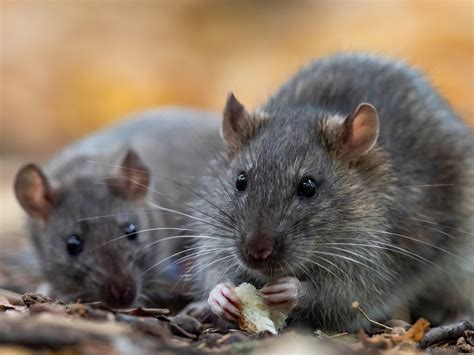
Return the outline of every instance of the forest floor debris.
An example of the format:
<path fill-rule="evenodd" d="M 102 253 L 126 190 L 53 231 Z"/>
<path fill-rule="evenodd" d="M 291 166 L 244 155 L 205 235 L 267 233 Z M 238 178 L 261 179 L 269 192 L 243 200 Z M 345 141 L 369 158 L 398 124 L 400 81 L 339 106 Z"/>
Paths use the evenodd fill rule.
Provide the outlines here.
<path fill-rule="evenodd" d="M 22 296 L 0 290 L 0 354 L 22 354 L 58 352 L 72 354 L 142 354 L 163 353 L 167 354 L 250 353 L 295 354 L 313 352 L 328 354 L 412 354 L 435 353 L 446 354 L 464 352 L 471 352 L 474 348 L 474 322 L 467 321 L 428 330 L 429 324 L 426 320 L 420 319 L 411 327 L 392 326 L 368 335 L 363 329 L 357 334 L 344 333 L 329 335 L 320 331 L 301 333 L 287 328 L 277 337 L 267 332 L 254 334 L 238 330 L 223 331 L 210 324 L 202 324 L 193 317 L 171 315 L 167 309 L 141 308 L 118 310 L 108 308 L 101 303 L 79 304 L 66 304 L 42 295 L 29 293 Z M 397 324 L 397 320 L 386 324 Z"/>

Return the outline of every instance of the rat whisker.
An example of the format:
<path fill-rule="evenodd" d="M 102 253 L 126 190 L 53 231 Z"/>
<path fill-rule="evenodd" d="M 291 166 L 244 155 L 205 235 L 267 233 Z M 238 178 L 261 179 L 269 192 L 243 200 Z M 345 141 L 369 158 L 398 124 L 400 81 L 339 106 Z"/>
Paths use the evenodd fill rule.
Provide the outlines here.
<path fill-rule="evenodd" d="M 302 271 L 305 276 L 312 284 L 313 285 L 317 285 L 317 284 L 311 273 L 310 269 L 307 268 L 304 264 L 300 263 L 295 263 L 296 268 Z M 315 311 L 316 310 L 312 309 L 310 311 L 314 318 L 315 314 Z M 298 279 L 299 279 L 296 275 L 294 276 Z M 290 265 L 287 262 L 288 266 Z"/>
<path fill-rule="evenodd" d="M 144 256 L 146 253 L 150 252 L 151 248 L 159 244 L 162 240 L 159 240 L 148 244 L 143 248 L 145 251 L 139 254 L 133 261 L 129 263 L 128 268 L 135 264 L 137 260 Z M 195 247 L 190 247 L 173 254 L 173 255 L 169 256 L 165 259 L 157 263 L 156 265 L 161 264 L 161 262 L 171 259 L 175 256 L 186 253 L 187 252 L 191 250 L 201 249 L 200 245 Z M 205 236 L 197 235 L 195 236 L 186 236 L 184 237 L 194 238 L 198 238 L 207 237 Z M 222 240 L 219 238 L 212 238 L 218 240 L 222 243 L 223 242 L 228 242 L 226 240 Z M 182 236 L 174 236 L 173 239 L 180 239 L 178 238 Z M 150 271 L 147 268 L 146 272 Z M 169 265 L 173 265 L 175 263 L 173 263 Z M 231 244 L 226 244 L 229 245 Z M 151 269 L 154 267 L 150 268 Z"/>
<path fill-rule="evenodd" d="M 331 256 L 345 260 L 354 263 L 358 264 L 368 269 L 377 273 L 378 274 L 383 278 L 384 276 L 379 270 L 364 263 L 353 258 L 345 256 L 340 254 L 317 250 L 318 251 L 311 251 L 311 253 L 324 255 Z M 338 250 L 348 251 L 341 248 Z M 368 259 L 369 261 L 374 262 L 372 260 Z"/>
<path fill-rule="evenodd" d="M 215 239 L 224 242 L 228 245 L 232 245 L 233 240 L 230 236 L 221 234 L 219 235 L 201 235 L 197 234 L 199 235 L 190 235 L 185 237 L 193 238 L 192 237 L 196 238 L 196 240 L 203 237 L 210 237 L 208 238 L 203 238 L 206 239 Z M 146 249 L 150 250 L 150 248 L 155 246 L 160 243 L 162 239 L 157 240 L 159 241 L 155 241 L 146 245 L 144 249 Z M 173 236 L 176 237 L 180 237 L 179 235 L 177 236 Z"/>
<path fill-rule="evenodd" d="M 145 251 L 140 253 L 140 254 L 131 261 L 127 267 L 127 269 L 128 269 L 136 263 L 136 261 L 140 259 L 144 255 L 149 252 L 149 248 L 151 245 L 152 247 L 154 243 L 151 243 L 144 247 Z M 200 248 L 198 247 L 195 247 L 191 248 L 187 248 L 181 251 L 177 252 L 162 260 L 159 263 L 163 262 L 172 258 L 176 256 L 187 252 L 191 250 L 198 249 Z"/>
<path fill-rule="evenodd" d="M 87 163 L 95 164 L 106 167 L 110 167 L 119 169 L 123 169 L 128 171 L 139 172 L 145 174 L 151 174 L 150 172 L 146 170 L 142 170 L 134 168 L 126 167 L 121 165 L 115 164 L 106 163 L 94 160 L 86 160 Z"/>
<path fill-rule="evenodd" d="M 203 220 L 185 213 L 174 210 L 160 206 L 154 203 L 150 203 L 150 205 L 159 210 L 165 211 L 168 212 L 173 212 L 179 215 L 190 218 L 192 220 L 193 220 L 221 229 L 231 233 L 234 231 L 223 227 L 224 226 L 219 226 Z M 212 217 L 207 216 L 210 218 Z"/>
<path fill-rule="evenodd" d="M 317 285 L 316 281 L 315 280 L 311 274 L 310 270 L 303 264 L 299 263 L 296 263 L 294 264 L 297 269 L 297 270 L 301 270 L 305 276 L 313 285 Z M 283 260 L 287 266 L 288 270 L 292 270 L 293 269 L 291 265 L 285 260 Z M 300 279 L 293 270 L 293 276 L 297 278 L 298 279 Z"/>
<path fill-rule="evenodd" d="M 455 186 L 455 184 L 422 184 L 420 185 L 413 185 L 399 186 L 399 188 L 417 188 L 422 187 L 420 188 L 429 187 L 448 187 Z"/>
<path fill-rule="evenodd" d="M 294 256 L 297 258 L 305 261 L 315 265 L 323 269 L 335 277 L 337 280 L 342 281 L 336 274 L 326 267 L 317 262 L 313 260 L 308 259 L 300 256 Z M 323 260 L 327 261 L 327 260 L 321 257 L 317 257 Z"/>
<path fill-rule="evenodd" d="M 372 235 L 372 233 L 389 235 L 407 239 L 427 246 L 438 250 L 450 256 L 460 259 L 461 257 L 441 247 L 425 241 L 412 237 L 403 234 L 380 230 L 366 229 L 346 229 L 345 232 L 366 232 Z M 317 227 L 313 229 L 320 232 L 333 232 L 329 229 L 325 230 L 327 229 Z M 298 230 L 297 232 L 312 230 L 313 227 L 309 227 L 302 230 Z M 294 229 L 290 233 L 295 234 Z"/>
<path fill-rule="evenodd" d="M 423 222 L 429 224 L 435 225 L 457 231 L 458 232 L 470 235 L 474 235 L 474 233 L 473 233 L 456 228 L 443 224 L 438 223 L 423 219 L 412 217 L 406 217 L 406 218 Z M 438 230 L 441 234 L 442 232 Z M 451 234 L 450 236 L 452 237 Z"/>
<path fill-rule="evenodd" d="M 361 254 L 354 251 L 343 248 L 336 247 L 332 246 L 323 246 L 323 247 L 341 251 L 355 256 L 368 262 L 374 265 L 379 267 L 382 266 L 378 262 L 367 257 Z M 382 269 L 386 275 L 387 274 L 393 276 L 395 275 L 395 272 L 388 270 L 384 267 L 382 267 Z"/>
<path fill-rule="evenodd" d="M 314 284 L 312 285 L 317 285 L 317 284 L 314 278 L 311 274 L 310 269 L 306 267 L 307 266 L 299 263 L 296 263 L 297 267 L 298 267 L 305 272 L 304 273 L 308 276 L 309 280 Z"/>
<path fill-rule="evenodd" d="M 230 269 L 230 268 L 235 266 L 238 265 L 238 264 L 235 258 L 233 259 L 231 259 L 228 268 L 227 266 L 219 276 L 218 279 L 221 280 L 224 276 Z"/>
<path fill-rule="evenodd" d="M 280 269 L 284 269 L 282 263 L 285 263 L 287 269 L 292 275 L 294 277 L 298 278 L 295 272 L 293 267 L 285 260 L 283 258 L 282 262 L 277 261 L 277 263 Z M 298 269 L 298 266 L 297 267 Z"/>
<path fill-rule="evenodd" d="M 172 236 L 163 238 L 153 243 L 160 243 L 169 240 L 177 239 L 181 238 L 185 239 L 186 238 L 203 238 L 208 239 L 223 240 L 220 238 L 213 237 L 202 235 L 175 235 L 177 236 Z M 115 241 L 120 238 L 124 238 L 128 236 L 126 234 L 105 242 L 99 245 L 97 248 L 102 247 L 105 245 Z M 147 231 L 152 231 L 157 229 L 153 228 L 152 229 L 142 230 L 142 232 Z"/>
<path fill-rule="evenodd" d="M 160 179 L 173 183 L 178 187 L 185 191 L 187 191 L 193 194 L 197 197 L 206 202 L 210 205 L 217 211 L 222 214 L 233 222 L 235 223 L 235 221 L 231 215 L 227 213 L 215 204 L 198 192 L 190 188 L 171 180 L 161 177 L 157 177 Z M 222 185 L 225 190 L 225 187 L 222 182 L 222 181 L 218 176 L 217 174 L 214 175 L 218 178 Z M 190 208 L 194 209 L 194 205 L 185 204 Z M 208 162 L 208 166 L 211 167 L 209 163 Z M 224 191 L 228 192 L 227 190 Z M 201 212 L 202 214 L 202 211 L 198 211 Z"/>
<path fill-rule="evenodd" d="M 320 250 L 314 250 L 310 252 L 312 254 L 319 258 L 323 260 L 327 263 L 331 265 L 338 270 L 345 276 L 346 276 L 348 281 L 350 278 L 346 271 L 337 264 L 336 261 L 332 261 L 322 257 L 319 255 L 332 256 L 345 260 L 347 260 L 339 255 L 331 253 L 319 251 Z"/>
<path fill-rule="evenodd" d="M 151 270 L 155 268 L 164 262 L 173 258 L 178 255 L 185 254 L 183 253 L 187 253 L 191 250 L 200 249 L 200 247 L 194 247 L 192 248 L 188 248 L 184 250 L 180 251 L 162 259 L 155 263 L 144 271 L 141 276 L 141 277 L 145 274 Z M 185 257 L 192 255 L 193 256 L 197 253 L 190 253 L 192 254 L 187 254 Z M 169 265 L 173 265 L 175 263 L 173 263 Z"/>
<path fill-rule="evenodd" d="M 150 187 L 132 179 L 127 178 L 127 180 L 140 187 L 147 190 L 157 194 L 162 195 L 174 201 L 178 200 L 164 193 L 158 191 Z M 205 213 L 201 210 L 197 210 L 193 205 L 185 204 L 190 208 L 194 210 L 199 213 L 203 214 L 208 217 L 218 222 L 225 224 L 232 229 L 235 229 L 232 224 L 224 220 L 220 220 Z M 209 201 L 198 193 L 186 187 L 186 190 L 193 193 L 205 201 L 213 207 L 219 212 L 225 215 L 229 218 L 232 218 L 218 207 L 214 204 Z M 192 217 L 184 213 L 175 210 L 167 209 L 169 212 L 173 211 L 178 214 L 183 216 Z M 156 208 L 158 206 L 150 201 L 149 203 Z M 182 185 L 177 184 L 178 187 Z M 164 207 L 159 206 L 163 209 Z M 233 221 L 233 219 L 230 220 Z"/>
<path fill-rule="evenodd" d="M 219 238 L 215 238 L 211 236 L 195 235 L 191 236 L 184 236 L 187 238 L 194 238 L 198 239 L 201 238 L 208 239 L 214 239 L 220 241 L 221 243 L 224 242 L 228 243 L 227 245 L 231 245 L 232 244 L 227 242 L 227 240 Z M 159 244 L 162 240 L 160 238 L 160 240 L 147 244 L 144 249 L 146 249 L 146 251 L 140 255 L 144 256 L 148 251 L 149 252 L 151 248 Z M 180 239 L 178 238 L 182 236 L 173 236 L 173 239 Z M 198 248 L 202 248 L 200 247 L 195 247 Z"/>
<path fill-rule="evenodd" d="M 155 227 L 157 228 L 152 228 L 137 230 L 137 231 L 133 233 L 136 233 L 151 232 L 163 230 L 169 230 L 184 231 L 197 232 L 197 230 L 190 229 L 186 228 L 169 228 Z M 124 234 L 107 241 L 99 245 L 96 249 L 103 246 L 117 241 L 125 238 L 129 235 L 128 234 Z"/>
<path fill-rule="evenodd" d="M 152 192 L 163 196 L 174 201 L 179 202 L 178 200 L 165 193 L 155 190 L 150 187 L 132 179 L 128 178 L 126 179 L 136 185 L 143 190 Z M 227 227 L 234 228 L 232 224 L 225 220 L 221 218 L 214 217 L 208 214 L 203 212 L 202 210 L 198 210 L 192 205 L 185 203 L 186 207 L 190 208 L 201 214 L 202 214 L 215 221 L 227 225 Z M 175 213 L 179 215 L 191 218 L 191 216 L 179 211 L 171 209 L 166 209 L 166 211 L 164 207 L 159 206 L 151 201 L 148 201 L 148 204 L 154 207 L 169 213 Z M 205 201 L 209 203 L 221 214 L 226 214 L 222 210 L 203 197 L 200 197 Z M 115 177 L 109 177 L 109 179 L 113 179 Z M 232 218 L 228 215 L 227 216 L 228 218 Z M 201 221 L 205 224 L 207 222 Z"/>
<path fill-rule="evenodd" d="M 103 215 L 97 216 L 93 216 L 82 218 L 75 220 L 75 223 L 105 218 L 109 218 L 121 216 L 136 215 L 140 214 L 144 212 L 153 212 L 156 210 L 153 208 L 149 208 L 151 209 L 135 210 L 131 212 L 120 212 L 112 214 Z"/>
<path fill-rule="evenodd" d="M 415 253 L 401 247 L 396 246 L 392 244 L 379 241 L 369 241 L 374 244 L 351 243 L 343 242 L 319 243 L 319 245 L 336 245 L 357 246 L 386 250 L 402 255 L 422 263 L 433 267 L 448 274 L 449 276 L 449 273 L 438 265 L 423 257 Z"/>
<path fill-rule="evenodd" d="M 461 257 L 443 248 L 413 237 L 407 236 L 402 234 L 389 232 L 388 231 L 374 230 L 368 229 L 366 230 L 353 230 L 351 231 L 359 232 L 363 232 L 376 233 L 385 234 L 398 237 L 403 238 L 422 244 L 433 248 L 453 257 L 460 259 Z"/>
<path fill-rule="evenodd" d="M 168 267 L 174 265 L 179 264 L 183 262 L 194 258 L 197 256 L 210 254 L 210 253 L 223 250 L 223 248 L 210 248 L 212 249 L 208 249 L 195 252 L 184 256 L 174 261 L 167 266 Z M 160 261 L 144 271 L 140 277 L 143 277 L 143 275 L 160 264 L 162 262 Z M 165 267 L 164 269 L 157 273 L 158 275 L 162 272 L 167 268 Z"/>
<path fill-rule="evenodd" d="M 221 218 L 217 219 L 217 218 L 205 213 L 201 210 L 196 209 L 193 204 L 184 204 L 189 208 L 214 220 L 218 222 L 226 224 L 229 227 L 233 229 L 233 224 L 231 224 L 236 222 L 229 214 L 213 203 L 197 192 L 189 188 L 183 186 L 179 184 L 175 183 L 178 187 L 182 187 L 186 191 L 190 192 L 212 207 L 218 212 L 228 218 L 232 223 L 228 222 Z M 177 200 L 168 195 L 149 188 L 150 191 L 161 194 L 177 202 Z M 171 180 L 167 180 L 171 182 Z"/>
<path fill-rule="evenodd" d="M 196 274 L 201 274 L 204 270 L 205 269 L 223 260 L 225 260 L 229 258 L 233 258 L 235 256 L 231 254 L 232 255 L 227 255 L 223 257 L 217 259 L 207 264 L 202 268 L 197 271 Z M 179 283 L 183 279 L 184 275 L 180 277 L 180 278 L 175 284 L 172 289 L 173 291 L 175 288 Z M 191 267 L 188 271 L 189 272 L 191 272 L 194 268 L 198 267 L 199 263 L 197 263 Z"/>
<path fill-rule="evenodd" d="M 293 223 L 292 227 L 288 232 L 288 234 L 301 234 L 308 231 L 316 231 L 333 232 L 333 222 L 327 221 L 321 221 L 316 224 L 309 225 L 302 227 L 298 228 L 299 225 L 303 223 L 307 220 L 307 216 L 303 214 L 303 216 L 294 223 Z M 367 220 L 372 220 L 378 218 L 382 218 L 383 216 L 372 215 L 368 216 L 362 216 L 358 218 L 359 221 L 369 219 Z"/>

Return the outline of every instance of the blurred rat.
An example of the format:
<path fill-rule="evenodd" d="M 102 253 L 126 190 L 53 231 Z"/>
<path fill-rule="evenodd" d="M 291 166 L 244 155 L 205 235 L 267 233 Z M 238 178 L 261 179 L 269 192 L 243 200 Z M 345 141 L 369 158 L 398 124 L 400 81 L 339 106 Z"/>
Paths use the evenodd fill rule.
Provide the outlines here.
<path fill-rule="evenodd" d="M 184 207 L 194 196 L 194 186 L 197 178 L 204 173 L 206 165 L 223 148 L 219 135 L 219 122 L 214 114 L 190 109 L 168 108 L 139 113 L 111 127 L 82 139 L 59 152 L 43 168 L 29 163 L 18 172 L 14 186 L 16 197 L 28 216 L 27 223 L 30 236 L 40 260 L 42 271 L 51 288 L 51 293 L 66 301 L 101 301 L 112 307 L 147 305 L 172 307 L 180 297 L 176 284 L 182 272 L 171 256 L 182 248 L 184 243 L 178 236 L 192 234 L 187 228 L 182 228 Z"/>
<path fill-rule="evenodd" d="M 194 272 L 201 283 L 201 299 L 207 299 L 212 311 L 222 318 L 234 321 L 239 318 L 239 301 L 232 287 L 246 281 L 259 288 L 267 304 L 291 308 L 292 322 L 330 331 L 355 330 L 365 322 L 350 306 L 356 300 L 374 320 L 385 320 L 397 307 L 409 306 L 412 316 L 425 316 L 435 324 L 466 311 L 472 314 L 473 226 L 473 139 L 470 129 L 418 72 L 397 61 L 363 54 L 341 54 L 315 61 L 300 71 L 258 110 L 250 113 L 231 93 L 225 107 L 221 131 L 229 157 L 219 163 L 221 184 L 212 176 L 206 177 L 207 199 L 196 203 L 205 214 L 196 216 L 206 221 L 196 226 L 210 238 L 196 241 L 201 249 Z"/>

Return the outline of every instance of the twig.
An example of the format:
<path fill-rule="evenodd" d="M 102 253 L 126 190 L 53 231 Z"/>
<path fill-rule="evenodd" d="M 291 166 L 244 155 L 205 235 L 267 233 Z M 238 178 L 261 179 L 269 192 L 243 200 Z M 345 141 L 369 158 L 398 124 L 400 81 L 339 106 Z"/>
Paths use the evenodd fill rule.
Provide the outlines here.
<path fill-rule="evenodd" d="M 385 329 L 393 331 L 392 330 L 394 329 L 390 327 L 371 319 L 366 313 L 360 306 L 358 302 L 353 302 L 352 305 L 353 308 L 358 310 L 369 322 Z"/>
<path fill-rule="evenodd" d="M 433 328 L 425 334 L 423 338 L 420 343 L 420 347 L 424 349 L 432 345 L 439 343 L 443 341 L 455 340 L 463 336 L 465 331 L 470 330 L 474 330 L 474 323 L 467 320 L 465 321 L 449 325 Z"/>

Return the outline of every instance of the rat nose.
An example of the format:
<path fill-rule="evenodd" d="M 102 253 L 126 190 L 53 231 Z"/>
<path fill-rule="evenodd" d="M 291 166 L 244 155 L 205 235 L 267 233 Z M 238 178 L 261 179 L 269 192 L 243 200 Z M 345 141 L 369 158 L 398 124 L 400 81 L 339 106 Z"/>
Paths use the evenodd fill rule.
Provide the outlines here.
<path fill-rule="evenodd" d="M 121 279 L 111 280 L 111 281 L 104 285 L 103 290 L 103 298 L 107 305 L 115 307 L 122 307 L 131 305 L 134 301 L 137 293 L 135 283 L 131 280 Z"/>
<path fill-rule="evenodd" d="M 272 253 L 274 249 L 274 241 L 269 235 L 264 233 L 260 232 L 253 234 L 247 239 L 246 243 L 246 249 L 248 256 L 256 260 L 264 260 L 268 258 Z"/>

